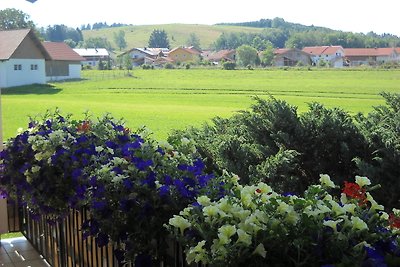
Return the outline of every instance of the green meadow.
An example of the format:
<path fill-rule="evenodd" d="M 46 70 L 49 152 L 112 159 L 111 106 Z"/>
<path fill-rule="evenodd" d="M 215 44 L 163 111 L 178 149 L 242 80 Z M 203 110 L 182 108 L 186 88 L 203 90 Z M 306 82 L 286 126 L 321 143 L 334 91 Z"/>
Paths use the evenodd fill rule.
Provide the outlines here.
<path fill-rule="evenodd" d="M 82 71 L 82 80 L 50 83 L 46 85 L 36 85 L 2 89 L 2 104 L 4 139 L 14 136 L 20 127 L 26 128 L 29 116 L 34 116 L 58 108 L 64 113 L 72 113 L 75 118 L 82 118 L 87 110 L 95 117 L 110 113 L 116 118 L 124 118 L 127 126 L 133 129 L 145 125 L 153 132 L 156 138 L 165 139 L 172 129 L 183 129 L 189 126 L 198 126 L 208 121 L 215 116 L 228 117 L 238 111 L 248 109 L 253 102 L 252 98 L 256 96 L 266 98 L 272 95 L 276 98 L 285 100 L 291 104 L 297 106 L 300 113 L 308 110 L 308 103 L 319 102 L 328 107 L 339 107 L 354 115 L 359 112 L 368 113 L 374 106 L 385 104 L 379 92 L 400 92 L 400 70 L 329 70 L 267 69 L 225 71 L 220 69 L 197 69 L 149 70 L 135 69 L 127 75 L 126 71 Z"/>

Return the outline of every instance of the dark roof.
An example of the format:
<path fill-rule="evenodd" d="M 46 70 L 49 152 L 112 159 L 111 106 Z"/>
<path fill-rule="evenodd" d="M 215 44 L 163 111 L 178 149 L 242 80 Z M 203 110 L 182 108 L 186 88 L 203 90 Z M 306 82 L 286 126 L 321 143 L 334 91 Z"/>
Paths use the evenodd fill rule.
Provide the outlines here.
<path fill-rule="evenodd" d="M 67 43 L 61 42 L 42 42 L 42 44 L 50 56 L 51 60 L 66 61 L 83 61 L 86 59 L 82 57 L 66 44 Z"/>
<path fill-rule="evenodd" d="M 31 38 L 46 59 L 50 58 L 48 54 L 35 34 L 32 29 L 21 29 L 17 30 L 0 31 L 0 60 L 7 60 L 11 58 L 14 53 L 22 43 L 24 39 L 28 37 Z"/>

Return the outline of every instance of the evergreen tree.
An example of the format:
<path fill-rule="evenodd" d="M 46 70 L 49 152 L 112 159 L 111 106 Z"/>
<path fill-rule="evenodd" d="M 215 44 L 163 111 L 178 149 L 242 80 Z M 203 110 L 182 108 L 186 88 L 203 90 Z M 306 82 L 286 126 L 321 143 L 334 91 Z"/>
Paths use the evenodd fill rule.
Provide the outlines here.
<path fill-rule="evenodd" d="M 160 48 L 170 48 L 169 40 L 166 32 L 163 30 L 154 29 L 150 36 L 148 44 L 149 44 L 149 47 Z"/>

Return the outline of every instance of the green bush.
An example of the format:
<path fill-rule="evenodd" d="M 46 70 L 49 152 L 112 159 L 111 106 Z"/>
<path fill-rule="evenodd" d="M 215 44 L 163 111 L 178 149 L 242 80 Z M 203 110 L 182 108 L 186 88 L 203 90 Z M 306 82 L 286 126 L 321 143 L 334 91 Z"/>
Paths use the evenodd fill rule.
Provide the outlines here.
<path fill-rule="evenodd" d="M 376 144 L 369 144 L 368 129 L 375 129 L 365 124 L 364 129 L 358 128 L 352 117 L 346 112 L 337 108 L 326 108 L 321 104 L 315 103 L 309 104 L 309 110 L 301 115 L 297 115 L 297 108 L 283 101 L 271 97 L 266 100 L 257 98 L 250 111 L 243 111 L 227 119 L 219 118 L 214 118 L 211 124 L 207 124 L 200 128 L 190 128 L 185 132 L 175 132 L 176 135 L 190 138 L 196 141 L 198 150 L 206 160 L 208 169 L 220 173 L 225 169 L 240 176 L 242 184 L 253 184 L 259 182 L 264 182 L 271 185 L 279 192 L 303 192 L 307 186 L 316 182 L 308 177 L 317 177 L 321 173 L 330 173 L 333 180 L 338 183 L 359 173 L 362 163 L 367 166 L 362 174 L 371 177 L 376 184 L 392 176 L 390 182 L 395 183 L 395 176 L 399 177 L 399 142 L 395 143 L 397 130 L 397 141 L 398 135 L 398 107 L 381 113 L 389 118 L 385 120 L 371 116 L 365 123 L 375 118 L 381 124 L 375 123 L 376 127 L 381 130 L 379 139 L 388 138 L 387 134 L 382 127 L 386 123 L 393 125 L 391 139 L 385 139 Z M 384 142 L 392 144 L 378 155 L 385 158 L 384 164 L 378 164 L 377 160 L 372 160 L 376 155 L 372 151 L 384 148 Z M 380 168 L 378 174 L 369 173 L 371 163 L 376 168 Z M 394 199 L 399 199 L 400 195 L 393 189 L 390 194 Z M 389 207 L 394 207 L 394 203 L 390 204 L 383 199 L 378 199 Z M 389 186 L 388 182 L 381 183 Z"/>
<path fill-rule="evenodd" d="M 223 69 L 228 70 L 234 70 L 236 67 L 236 63 L 232 62 L 227 62 L 223 63 Z"/>
<path fill-rule="evenodd" d="M 164 66 L 165 69 L 174 69 L 175 68 L 173 64 L 171 63 L 166 63 Z"/>
<path fill-rule="evenodd" d="M 384 190 L 377 191 L 376 198 L 387 206 L 392 207 L 400 205 L 400 113 L 400 94 L 389 94 L 383 93 L 382 95 L 386 101 L 387 106 L 378 106 L 366 116 L 359 114 L 355 117 L 360 130 L 366 139 L 369 147 L 368 153 L 368 157 L 359 157 L 355 160 L 359 169 L 359 173 L 363 175 L 367 175 L 376 183 L 380 183 Z"/>

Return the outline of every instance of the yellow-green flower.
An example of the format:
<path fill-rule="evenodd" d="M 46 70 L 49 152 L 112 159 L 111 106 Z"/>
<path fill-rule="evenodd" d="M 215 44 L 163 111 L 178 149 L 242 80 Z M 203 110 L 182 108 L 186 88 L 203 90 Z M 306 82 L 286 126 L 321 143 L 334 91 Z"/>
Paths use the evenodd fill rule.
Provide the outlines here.
<path fill-rule="evenodd" d="M 219 210 L 218 207 L 214 206 L 210 206 L 212 205 L 208 206 L 207 206 L 203 208 L 203 213 L 205 216 L 212 217 L 217 215 Z"/>
<path fill-rule="evenodd" d="M 179 228 L 182 235 L 184 234 L 184 230 L 191 226 L 191 223 L 186 219 L 180 216 L 176 215 L 174 215 L 173 218 L 169 219 L 169 224 L 175 227 Z"/>
<path fill-rule="evenodd" d="M 218 237 L 220 241 L 221 244 L 226 244 L 230 243 L 231 240 L 230 239 L 236 232 L 236 226 L 232 225 L 223 225 L 225 226 L 221 226 L 218 230 Z"/>
<path fill-rule="evenodd" d="M 369 179 L 367 177 L 355 176 L 355 180 L 357 184 L 361 187 L 364 187 L 366 185 L 371 185 L 371 183 Z"/>
<path fill-rule="evenodd" d="M 319 180 L 321 184 L 322 185 L 328 188 L 335 188 L 335 184 L 332 182 L 329 176 L 330 175 L 324 174 L 320 174 L 320 178 Z"/>
<path fill-rule="evenodd" d="M 238 238 L 237 242 L 239 243 L 243 243 L 248 246 L 252 243 L 252 239 L 251 235 L 250 235 L 243 230 L 241 229 L 239 229 L 237 230 Z"/>
<path fill-rule="evenodd" d="M 330 227 L 336 232 L 337 232 L 337 227 L 338 223 L 342 222 L 343 220 L 344 219 L 340 219 L 336 220 L 328 220 L 323 222 L 323 225 Z"/>
<path fill-rule="evenodd" d="M 358 217 L 352 216 L 351 218 L 352 228 L 356 230 L 362 230 L 367 229 L 367 230 L 369 229 L 367 225 L 363 220 Z"/>
<path fill-rule="evenodd" d="M 260 243 L 253 252 L 253 254 L 258 255 L 259 255 L 264 258 L 266 257 L 266 251 L 264 245 L 261 243 Z"/>
<path fill-rule="evenodd" d="M 210 205 L 211 204 L 211 200 L 206 196 L 201 196 L 197 198 L 197 202 L 201 205 L 205 207 Z"/>

